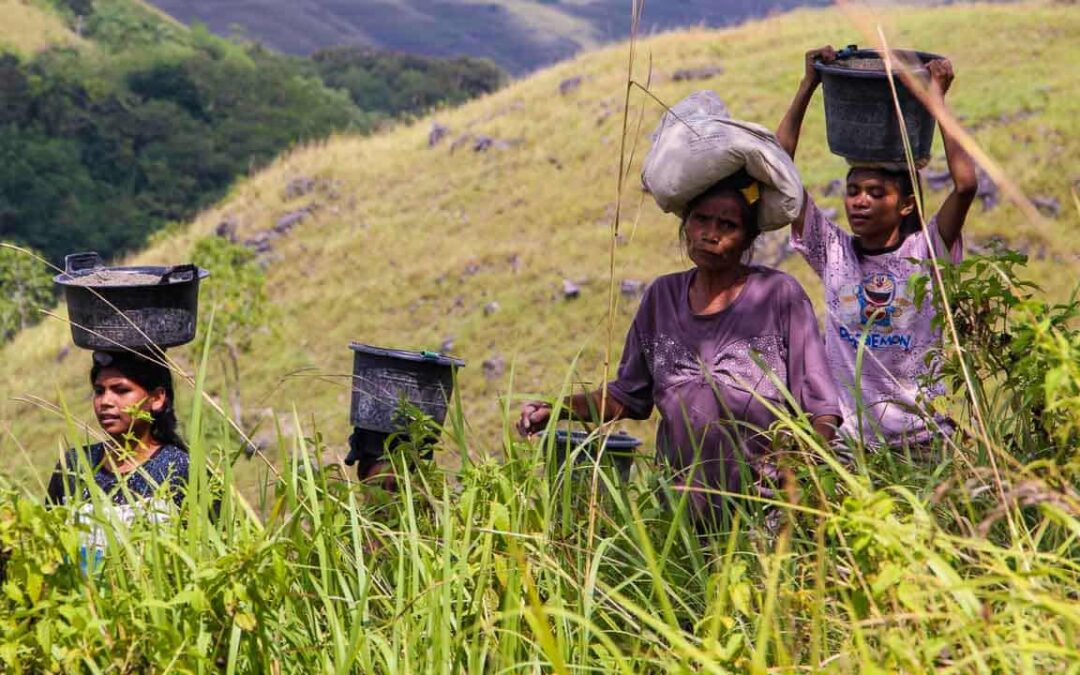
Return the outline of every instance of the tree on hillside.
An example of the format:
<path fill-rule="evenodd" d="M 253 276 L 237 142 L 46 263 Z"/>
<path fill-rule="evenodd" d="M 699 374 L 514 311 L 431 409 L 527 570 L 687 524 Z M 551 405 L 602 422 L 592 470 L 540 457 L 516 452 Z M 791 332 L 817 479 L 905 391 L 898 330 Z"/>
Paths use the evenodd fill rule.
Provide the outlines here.
<path fill-rule="evenodd" d="M 211 277 L 205 285 L 203 293 L 204 310 L 200 312 L 200 322 L 205 325 L 198 331 L 196 353 L 201 354 L 209 339 L 211 352 L 221 366 L 229 394 L 231 411 L 234 419 L 239 422 L 242 414 L 239 365 L 241 354 L 247 352 L 255 335 L 268 326 L 273 314 L 273 307 L 265 292 L 265 274 L 250 250 L 223 237 L 212 236 L 199 240 L 192 254 L 193 263 L 211 272 Z M 207 325 L 213 315 L 212 332 Z"/>
<path fill-rule="evenodd" d="M 367 47 L 337 47 L 316 52 L 312 56 L 321 77 L 328 86 L 345 90 L 359 107 L 392 115 L 421 112 L 443 103 L 458 103 L 498 89 L 507 81 L 507 74 L 490 60 L 470 57 L 446 59 L 382 51 Z"/>
<path fill-rule="evenodd" d="M 0 343 L 10 340 L 17 332 L 38 322 L 41 316 L 40 309 L 52 307 L 55 302 L 54 286 L 49 268 L 39 260 L 37 252 L 17 250 L 4 242 L 0 242 Z"/>

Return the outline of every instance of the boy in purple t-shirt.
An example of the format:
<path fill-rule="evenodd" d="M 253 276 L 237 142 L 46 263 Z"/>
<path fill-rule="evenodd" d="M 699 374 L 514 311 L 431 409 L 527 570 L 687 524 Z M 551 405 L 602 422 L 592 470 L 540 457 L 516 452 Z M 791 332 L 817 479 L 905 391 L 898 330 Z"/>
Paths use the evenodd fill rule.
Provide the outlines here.
<path fill-rule="evenodd" d="M 610 382 L 603 412 L 605 421 L 622 418 L 647 419 L 655 407 L 661 416 L 657 439 L 658 458 L 672 470 L 675 486 L 689 489 L 693 514 L 706 521 L 718 516 L 725 498 L 718 491 L 751 490 L 768 496 L 778 479 L 767 430 L 777 418 L 772 409 L 788 407 L 781 387 L 790 391 L 801 412 L 809 413 L 815 430 L 831 440 L 840 415 L 835 384 L 829 372 L 812 305 L 798 282 L 783 272 L 743 262 L 758 233 L 754 208 L 740 191 L 721 183 L 694 199 L 685 211 L 681 233 L 694 268 L 655 279 L 646 293 L 629 329 L 616 381 Z M 542 430 L 550 418 L 551 405 L 536 400 L 523 405 L 518 429 L 526 435 Z M 604 398 L 600 389 L 568 398 L 565 405 L 568 416 L 593 420 Z"/>
<path fill-rule="evenodd" d="M 791 242 L 824 282 L 826 317 L 825 342 L 830 367 L 839 380 L 843 421 L 842 434 L 860 438 L 869 446 L 901 447 L 925 443 L 937 432 L 951 429 L 947 420 L 940 418 L 928 425 L 925 399 L 944 393 L 940 384 L 923 391 L 917 379 L 928 370 L 927 354 L 941 337 L 931 326 L 934 313 L 928 301 L 919 309 L 914 304 L 915 290 L 908 281 L 913 274 L 925 271 L 920 263 L 932 256 L 958 262 L 962 254 L 961 230 L 977 189 L 975 164 L 954 138 L 942 128 L 945 152 L 954 187 L 935 216 L 927 224 L 927 237 L 922 234 L 916 210 L 915 194 L 908 172 L 856 167 L 848 172 L 844 207 L 853 234 L 848 234 L 827 218 L 807 194 L 803 212 L 791 226 Z M 782 146 L 794 158 L 803 116 L 820 79 L 813 61 L 831 62 L 837 58 L 832 46 L 806 52 L 805 77 L 776 134 Z M 943 59 L 926 64 L 931 76 L 929 91 L 941 106 L 953 78 L 952 64 Z M 858 344 L 866 344 L 861 372 L 855 373 Z"/>

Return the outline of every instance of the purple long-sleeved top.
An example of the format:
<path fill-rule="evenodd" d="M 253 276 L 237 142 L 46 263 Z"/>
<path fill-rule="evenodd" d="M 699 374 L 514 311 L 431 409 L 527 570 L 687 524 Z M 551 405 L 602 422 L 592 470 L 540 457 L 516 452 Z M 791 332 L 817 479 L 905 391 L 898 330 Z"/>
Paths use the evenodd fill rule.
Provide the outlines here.
<path fill-rule="evenodd" d="M 657 438 L 658 458 L 675 470 L 675 483 L 716 490 L 740 491 L 744 469 L 758 492 L 769 494 L 768 484 L 775 478 L 775 467 L 769 460 L 769 439 L 763 432 L 777 419 L 768 406 L 791 409 L 778 385 L 786 386 L 801 409 L 812 416 L 841 415 L 836 387 L 829 370 L 812 305 L 799 283 L 786 273 L 754 265 L 743 289 L 727 309 L 711 315 L 695 315 L 690 308 L 689 289 L 697 269 L 661 276 L 648 288 L 628 333 L 617 378 L 609 384 L 609 392 L 637 418 L 647 418 L 655 406 L 662 415 Z M 695 512 L 703 514 L 718 506 L 723 497 L 695 491 L 692 497 Z"/>

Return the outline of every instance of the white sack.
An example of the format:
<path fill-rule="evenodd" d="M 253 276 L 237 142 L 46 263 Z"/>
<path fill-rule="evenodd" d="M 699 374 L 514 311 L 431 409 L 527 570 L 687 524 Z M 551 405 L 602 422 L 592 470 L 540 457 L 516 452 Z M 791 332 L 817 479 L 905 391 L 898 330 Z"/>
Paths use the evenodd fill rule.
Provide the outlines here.
<path fill-rule="evenodd" d="M 713 91 L 698 91 L 685 98 L 665 113 L 653 135 L 654 142 L 646 158 L 642 172 L 643 185 L 664 212 L 681 214 L 689 202 L 717 182 L 743 169 L 759 183 L 761 199 L 758 209 L 759 227 L 764 231 L 785 227 L 798 216 L 803 206 L 804 192 L 800 177 L 792 161 L 770 130 L 759 125 L 730 118 L 722 101 Z"/>

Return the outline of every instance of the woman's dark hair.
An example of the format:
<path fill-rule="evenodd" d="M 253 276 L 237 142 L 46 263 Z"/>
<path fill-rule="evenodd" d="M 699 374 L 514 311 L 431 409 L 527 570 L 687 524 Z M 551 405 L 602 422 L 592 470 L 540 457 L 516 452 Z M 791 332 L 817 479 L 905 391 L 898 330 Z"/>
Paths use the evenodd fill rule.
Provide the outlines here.
<path fill-rule="evenodd" d="M 686 227 L 689 217 L 696 207 L 708 199 L 724 194 L 735 196 L 741 207 L 741 212 L 746 238 L 746 250 L 752 250 L 753 244 L 761 233 L 758 221 L 758 201 L 750 203 L 743 191 L 755 182 L 743 169 L 738 172 L 712 185 L 689 202 L 683 211 L 679 230 L 680 240 L 686 245 Z"/>
<path fill-rule="evenodd" d="M 178 431 L 178 424 L 175 413 L 173 381 L 171 371 L 158 362 L 158 357 L 147 353 L 128 352 L 94 351 L 93 356 L 93 363 L 90 373 L 90 383 L 94 384 L 103 369 L 110 368 L 116 370 L 149 392 L 161 387 L 166 393 L 166 401 L 164 407 L 159 411 L 150 413 L 152 417 L 151 436 L 160 443 L 174 445 L 186 451 L 186 445 Z"/>
<path fill-rule="evenodd" d="M 872 173 L 895 185 L 902 199 L 906 199 L 910 197 L 916 197 L 921 205 L 923 198 L 921 176 L 918 183 L 913 185 L 910 174 L 907 170 L 895 170 L 873 167 L 852 167 L 847 174 L 847 180 L 851 179 L 852 174 L 858 171 Z M 903 217 L 899 231 L 899 240 L 904 241 L 909 235 L 920 231 L 921 227 L 918 209 L 914 209 L 911 213 Z"/>

